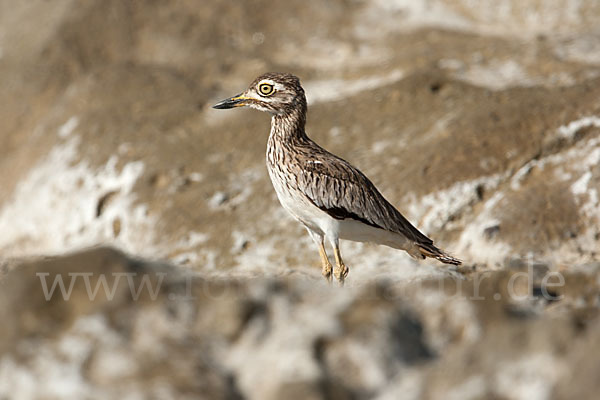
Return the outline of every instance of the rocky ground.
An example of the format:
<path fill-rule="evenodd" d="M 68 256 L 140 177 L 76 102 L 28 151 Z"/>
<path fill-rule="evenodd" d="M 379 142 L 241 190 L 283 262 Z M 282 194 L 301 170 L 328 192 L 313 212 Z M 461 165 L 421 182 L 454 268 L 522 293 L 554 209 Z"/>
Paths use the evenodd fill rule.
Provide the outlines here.
<path fill-rule="evenodd" d="M 119 1 L 32 0 L 25 2 L 0 1 L 0 169 L 0 226 L 1 300 L 0 399 L 206 398 L 553 399 L 596 398 L 600 362 L 598 310 L 600 306 L 600 5 L 586 0 L 543 0 L 327 1 Z M 351 271 L 345 288 L 329 287 L 321 281 L 316 250 L 305 233 L 278 205 L 263 163 L 270 118 L 252 110 L 211 110 L 217 100 L 240 92 L 258 74 L 275 69 L 300 75 L 309 100 L 308 132 L 318 143 L 358 165 L 405 215 L 444 248 L 466 261 L 460 270 L 414 261 L 399 251 L 366 244 L 342 243 L 342 250 Z"/>

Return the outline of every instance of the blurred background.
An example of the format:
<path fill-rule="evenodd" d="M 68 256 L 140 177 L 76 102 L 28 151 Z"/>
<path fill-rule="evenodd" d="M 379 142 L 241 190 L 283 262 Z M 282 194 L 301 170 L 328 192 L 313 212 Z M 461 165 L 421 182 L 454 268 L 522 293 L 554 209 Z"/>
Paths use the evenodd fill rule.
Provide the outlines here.
<path fill-rule="evenodd" d="M 0 397 L 8 399 L 274 398 L 416 398 L 505 399 L 592 398 L 600 366 L 593 337 L 598 334 L 600 215 L 600 2 L 593 0 L 321 0 L 249 1 L 0 0 L 0 257 L 5 275 L 0 303 L 6 324 L 0 369 Z M 278 204 L 263 163 L 270 117 L 251 110 L 219 111 L 209 107 L 220 99 L 239 93 L 259 74 L 269 71 L 290 72 L 300 77 L 309 101 L 307 132 L 315 141 L 359 167 L 400 211 L 443 248 L 465 261 L 467 277 L 452 298 L 432 282 L 460 279 L 434 263 L 417 263 L 402 252 L 367 244 L 343 243 L 341 247 L 352 273 L 344 292 L 322 286 L 317 252 L 307 234 Z M 195 300 L 176 302 L 170 292 L 144 304 L 123 297 L 118 301 L 44 301 L 35 271 L 78 273 L 84 271 L 169 271 L 169 288 L 203 288 Z M 561 273 L 566 282 L 556 294 L 564 297 L 559 303 L 530 298 L 517 306 L 500 294 L 506 282 L 523 269 L 535 270 L 524 290 L 532 295 L 544 274 Z M 486 302 L 465 295 L 486 277 Z M 572 377 L 574 365 L 589 371 Z M 87 293 L 80 281 L 73 293 Z"/>

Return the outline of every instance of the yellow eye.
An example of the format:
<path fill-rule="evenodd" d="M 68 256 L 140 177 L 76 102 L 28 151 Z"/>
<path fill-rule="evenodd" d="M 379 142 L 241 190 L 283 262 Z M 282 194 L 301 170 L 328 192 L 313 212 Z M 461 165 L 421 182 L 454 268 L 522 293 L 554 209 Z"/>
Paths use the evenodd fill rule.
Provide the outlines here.
<path fill-rule="evenodd" d="M 274 86 L 270 84 L 264 83 L 262 84 L 260 84 L 258 88 L 259 92 L 262 96 L 268 96 L 274 93 Z"/>

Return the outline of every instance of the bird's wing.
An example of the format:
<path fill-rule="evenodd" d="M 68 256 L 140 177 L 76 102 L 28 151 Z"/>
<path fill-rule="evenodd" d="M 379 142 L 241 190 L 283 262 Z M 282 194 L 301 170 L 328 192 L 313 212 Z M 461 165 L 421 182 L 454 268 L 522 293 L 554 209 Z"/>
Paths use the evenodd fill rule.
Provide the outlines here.
<path fill-rule="evenodd" d="M 393 205 L 389 203 L 366 176 L 351 164 L 319 147 L 317 152 L 313 149 L 300 159 L 301 169 L 298 182 L 302 188 L 304 193 L 312 203 L 335 219 L 354 219 L 375 227 L 402 234 L 419 244 L 431 244 L 432 240 L 428 238 L 410 223 Z"/>

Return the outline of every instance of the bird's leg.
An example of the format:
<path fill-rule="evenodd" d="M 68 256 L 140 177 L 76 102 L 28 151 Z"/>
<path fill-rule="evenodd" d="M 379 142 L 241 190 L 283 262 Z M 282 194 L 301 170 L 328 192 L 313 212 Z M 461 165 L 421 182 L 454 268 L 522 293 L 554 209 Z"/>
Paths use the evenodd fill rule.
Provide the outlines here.
<path fill-rule="evenodd" d="M 313 231 L 307 227 L 306 229 L 313 240 L 319 247 L 319 252 L 321 260 L 322 268 L 322 274 L 326 279 L 330 284 L 332 280 L 332 272 L 333 268 L 328 258 L 324 245 L 324 240 L 323 235 Z"/>
<path fill-rule="evenodd" d="M 327 256 L 323 242 L 322 240 L 319 245 L 319 251 L 321 259 L 322 265 L 322 274 L 326 279 L 330 284 L 332 280 L 332 266 Z"/>
<path fill-rule="evenodd" d="M 336 262 L 336 266 L 334 270 L 334 274 L 337 279 L 341 285 L 343 285 L 346 277 L 347 277 L 349 270 L 347 266 L 344 263 L 341 256 L 339 245 L 336 241 L 333 245 L 334 249 L 334 253 Z"/>

